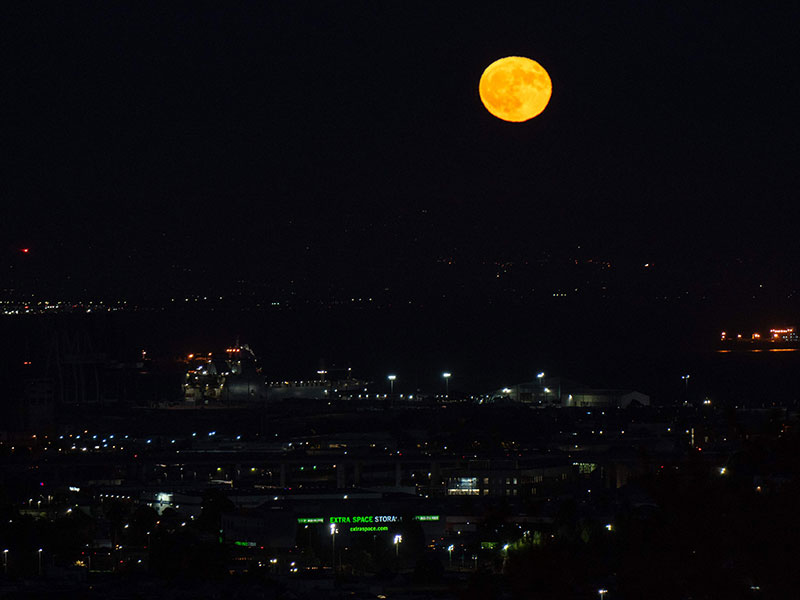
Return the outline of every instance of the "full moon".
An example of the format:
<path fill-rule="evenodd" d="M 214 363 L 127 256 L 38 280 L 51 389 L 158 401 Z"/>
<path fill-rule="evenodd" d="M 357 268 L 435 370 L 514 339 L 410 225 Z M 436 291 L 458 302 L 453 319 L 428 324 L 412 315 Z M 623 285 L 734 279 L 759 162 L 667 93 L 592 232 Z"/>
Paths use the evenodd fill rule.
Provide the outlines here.
<path fill-rule="evenodd" d="M 539 115 L 547 105 L 552 93 L 552 82 L 546 70 L 537 62 L 525 57 L 510 56 L 497 60 L 489 65 L 482 74 L 479 84 L 479 93 L 482 103 L 491 114 L 500 119 L 512 122 L 523 122 Z"/>

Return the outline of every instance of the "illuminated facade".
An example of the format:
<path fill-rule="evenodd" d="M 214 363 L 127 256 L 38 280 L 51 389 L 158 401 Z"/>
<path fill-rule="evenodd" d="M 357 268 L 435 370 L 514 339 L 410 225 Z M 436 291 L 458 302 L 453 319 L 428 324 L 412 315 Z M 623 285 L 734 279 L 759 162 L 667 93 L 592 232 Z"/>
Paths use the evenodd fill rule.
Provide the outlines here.
<path fill-rule="evenodd" d="M 544 408 L 549 407 L 583 407 L 626 408 L 630 406 L 649 406 L 651 397 L 638 391 L 619 389 L 604 389 L 592 388 L 576 382 L 556 377 L 538 379 L 532 382 L 517 384 L 497 390 L 489 395 L 488 403 L 518 402 Z"/>
<path fill-rule="evenodd" d="M 453 469 L 446 473 L 446 495 L 451 496 L 480 496 L 522 498 L 542 495 L 545 490 L 550 490 L 570 480 L 574 471 L 571 465 L 567 464 L 528 468 L 519 468 L 516 464 L 503 462 L 497 463 L 493 461 L 473 461 L 466 469 Z"/>

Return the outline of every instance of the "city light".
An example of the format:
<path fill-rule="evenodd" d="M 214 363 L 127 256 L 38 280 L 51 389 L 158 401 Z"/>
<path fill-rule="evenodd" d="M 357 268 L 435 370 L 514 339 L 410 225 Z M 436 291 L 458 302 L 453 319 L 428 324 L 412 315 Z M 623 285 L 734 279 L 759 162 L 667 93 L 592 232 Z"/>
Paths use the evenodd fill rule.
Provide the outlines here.
<path fill-rule="evenodd" d="M 234 11 L 153 12 L 145 7 L 83 7 L 66 25 L 33 4 L 15 12 L 2 46 L 13 51 L 3 96 L 11 96 L 5 249 L 0 288 L 4 396 L 0 413 L 2 596 L 64 590 L 76 596 L 185 593 L 311 597 L 512 596 L 734 598 L 772 596 L 792 587 L 800 437 L 800 271 L 794 208 L 797 192 L 795 110 L 797 29 L 785 7 L 741 11 L 737 2 L 657 11 L 607 5 L 588 16 L 568 3 L 526 3 L 512 11 L 444 7 L 424 12 L 344 2 L 324 13 L 300 3 L 276 17 L 269 2 Z M 503 123 L 483 111 L 475 68 L 491 52 L 549 52 L 555 39 L 577 59 L 552 62 L 556 106 L 531 125 Z M 513 101 L 522 70 L 491 88 Z"/>

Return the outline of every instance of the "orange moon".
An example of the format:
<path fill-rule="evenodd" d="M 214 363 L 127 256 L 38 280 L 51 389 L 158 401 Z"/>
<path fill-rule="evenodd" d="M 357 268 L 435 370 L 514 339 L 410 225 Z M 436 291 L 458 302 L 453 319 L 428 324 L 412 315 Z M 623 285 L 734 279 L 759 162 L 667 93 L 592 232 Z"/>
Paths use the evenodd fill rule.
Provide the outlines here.
<path fill-rule="evenodd" d="M 497 60 L 489 65 L 482 74 L 479 84 L 479 93 L 482 103 L 491 114 L 500 119 L 512 122 L 523 122 L 539 115 L 546 107 L 550 99 L 552 91 L 552 82 L 546 70 L 537 62 L 525 57 L 511 56 Z"/>

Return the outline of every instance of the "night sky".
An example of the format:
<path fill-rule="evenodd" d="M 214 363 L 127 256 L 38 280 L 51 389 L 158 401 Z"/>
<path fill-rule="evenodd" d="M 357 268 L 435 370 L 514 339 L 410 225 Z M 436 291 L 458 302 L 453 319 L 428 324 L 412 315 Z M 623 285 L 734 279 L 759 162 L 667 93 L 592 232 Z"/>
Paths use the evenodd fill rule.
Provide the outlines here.
<path fill-rule="evenodd" d="M 796 3 L 619 2 L 613 3 L 555 1 L 472 7 L 472 3 L 353 2 L 325 3 L 18 3 L 0 8 L 3 131 L 2 218 L 4 288 L 35 260 L 39 289 L 127 294 L 146 280 L 150 289 L 214 275 L 221 284 L 239 280 L 281 287 L 288 278 L 307 277 L 325 290 L 363 283 L 383 289 L 392 282 L 425 284 L 429 265 L 452 258 L 466 265 L 576 252 L 625 264 L 653 263 L 706 278 L 739 264 L 772 280 L 797 276 L 798 107 L 800 103 L 797 69 L 800 11 Z M 543 64 L 553 80 L 553 97 L 543 115 L 521 125 L 502 122 L 484 111 L 476 87 L 485 66 L 505 55 L 525 55 Z"/>

